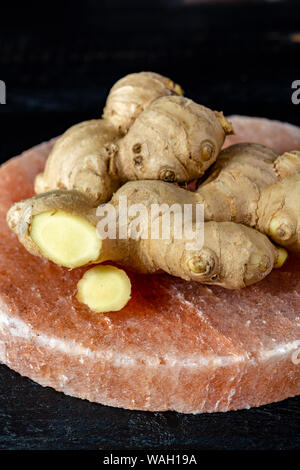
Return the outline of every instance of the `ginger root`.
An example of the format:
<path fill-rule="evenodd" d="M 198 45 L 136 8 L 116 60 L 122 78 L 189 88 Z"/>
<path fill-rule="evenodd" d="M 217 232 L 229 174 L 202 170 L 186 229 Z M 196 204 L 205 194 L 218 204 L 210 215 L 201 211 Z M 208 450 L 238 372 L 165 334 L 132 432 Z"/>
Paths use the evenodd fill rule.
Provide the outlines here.
<path fill-rule="evenodd" d="M 38 175 L 35 182 L 36 197 L 15 204 L 7 214 L 8 224 L 28 251 L 71 269 L 91 264 L 114 261 L 144 273 L 166 272 L 184 279 L 235 289 L 255 283 L 266 276 L 273 268 L 282 266 L 287 258 L 287 250 L 300 252 L 300 212 L 297 204 L 300 194 L 300 151 L 287 152 L 279 157 L 273 150 L 258 144 L 238 144 L 221 151 L 226 135 L 233 133 L 233 128 L 221 112 L 213 111 L 184 97 L 181 87 L 165 77 L 149 72 L 127 75 L 114 85 L 108 96 L 102 119 L 83 122 L 72 127 L 60 137 L 49 156 L 43 173 Z M 204 208 L 204 245 L 188 249 L 188 236 L 177 238 L 173 224 L 167 238 L 153 237 L 150 231 L 153 204 L 182 207 L 189 203 L 194 209 L 200 202 Z M 119 305 L 112 297 L 107 301 L 100 295 L 93 296 L 93 291 L 107 281 L 107 291 L 111 290 L 111 280 L 115 275 L 127 293 L 121 299 L 130 298 L 119 272 L 103 265 L 86 272 L 78 287 L 78 298 L 95 311 L 105 311 Z M 119 222 L 120 201 L 125 197 L 129 206 L 139 204 L 145 208 L 138 225 L 143 231 L 134 237 L 137 227 L 133 217 L 129 217 L 127 227 L 116 224 L 116 237 L 99 236 L 97 206 L 102 203 L 102 209 L 112 206 Z M 194 193 L 168 183 L 186 183 L 202 177 L 209 167 L 215 164 L 208 177 Z M 165 208 L 156 215 L 155 223 L 162 229 Z M 273 246 L 266 234 L 283 247 L 279 248 Z M 196 223 L 195 216 L 191 222 L 191 229 L 195 233 Z M 119 235 L 125 229 L 127 236 Z"/>
<path fill-rule="evenodd" d="M 125 271 L 114 266 L 102 265 L 98 265 L 86 271 L 85 273 L 77 285 L 77 298 L 79 302 L 85 304 L 93 311 L 98 313 L 102 313 L 121 310 L 128 302 L 131 296 L 131 282 Z"/>
<path fill-rule="evenodd" d="M 27 200 L 15 203 L 8 212 L 7 219 L 9 227 L 17 234 L 20 241 L 31 254 L 49 259 L 56 263 L 70 268 L 74 268 L 88 263 L 97 258 L 101 248 L 101 241 L 97 235 L 94 214 L 86 209 L 90 207 L 90 200 L 77 191 L 66 190 L 48 192 Z M 74 255 L 78 253 L 78 261 Z"/>
<path fill-rule="evenodd" d="M 139 114 L 156 99 L 163 96 L 178 95 L 184 95 L 181 87 L 168 78 L 156 73 L 150 72 L 141 72 L 127 75 L 115 83 L 110 92 L 107 98 L 106 105 L 104 109 L 103 118 L 107 120 L 122 134 L 126 134 L 129 129 Z"/>
<path fill-rule="evenodd" d="M 267 187 L 262 193 L 258 206 L 258 210 L 257 229 L 269 235 L 274 241 L 280 245 L 285 246 L 288 250 L 300 253 L 300 173 L 295 173 L 272 185 Z"/>
<path fill-rule="evenodd" d="M 205 220 L 233 221 L 251 226 L 268 235 L 277 243 L 292 251 L 300 252 L 300 214 L 299 209 L 300 181 L 299 177 L 300 165 L 300 152 L 289 152 L 279 156 L 272 150 L 262 145 L 245 143 L 231 146 L 221 152 L 211 174 L 199 188 L 196 192 L 197 202 L 203 202 L 205 209 Z"/>
<path fill-rule="evenodd" d="M 230 125 L 221 113 L 216 113 L 183 97 L 170 96 L 156 99 L 144 112 L 140 114 L 125 137 L 121 138 L 113 126 L 104 120 L 92 120 L 75 125 L 59 138 L 47 160 L 44 172 L 38 175 L 35 182 L 35 190 L 37 194 L 56 189 L 78 190 L 87 196 L 94 205 L 108 201 L 119 186 L 127 181 L 136 180 L 158 179 L 175 182 L 185 182 L 202 176 L 208 167 L 215 161 L 222 146 Z"/>
<path fill-rule="evenodd" d="M 165 202 L 169 204 L 190 204 L 203 203 L 205 220 L 222 222 L 230 221 L 247 225 L 256 229 L 269 236 L 277 243 L 291 251 L 300 252 L 300 219 L 299 208 L 300 184 L 299 180 L 300 152 L 290 152 L 279 156 L 272 150 L 262 145 L 244 143 L 231 146 L 221 152 L 214 166 L 210 175 L 199 187 L 195 192 L 190 192 L 175 186 L 169 189 L 166 198 L 162 196 L 165 191 L 162 187 L 163 183 L 156 181 L 145 181 L 142 186 L 137 182 L 128 183 L 118 190 L 118 195 L 126 195 L 129 187 L 135 192 L 136 201 L 147 199 L 157 204 Z M 292 174 L 281 181 L 281 175 Z"/>
<path fill-rule="evenodd" d="M 64 133 L 58 140 L 49 155 L 46 163 L 44 171 L 37 176 L 35 182 L 35 192 L 38 194 L 49 191 L 53 189 L 75 189 L 83 193 L 96 203 L 110 199 L 113 193 L 119 186 L 119 179 L 115 176 L 113 171 L 110 166 L 111 162 L 111 158 L 116 149 L 115 145 L 120 136 L 112 125 L 105 121 L 98 119 L 83 122 L 73 126 Z"/>
<path fill-rule="evenodd" d="M 154 273 L 161 270 L 178 277 L 203 283 L 222 286 L 229 289 L 241 288 L 263 279 L 282 258 L 282 253 L 275 248 L 266 236 L 251 228 L 231 222 L 205 222 L 204 227 L 204 243 L 202 248 L 188 249 L 185 236 L 179 239 L 175 237 L 173 224 L 168 238 L 164 239 L 147 237 L 127 238 L 104 238 L 97 242 L 98 233 L 90 231 L 90 225 L 96 226 L 98 219 L 95 208 L 91 206 L 89 199 L 77 191 L 53 191 L 16 204 L 8 211 L 8 222 L 10 227 L 18 236 L 20 241 L 30 253 L 52 260 L 57 263 L 69 267 L 78 266 L 78 260 L 82 260 L 82 265 L 107 261 L 114 261 L 144 273 Z M 194 194 L 167 183 L 150 181 L 129 183 L 121 187 L 113 197 L 111 203 L 115 208 L 118 216 L 120 197 L 126 193 L 129 206 L 138 202 L 143 203 L 147 210 L 145 218 L 150 221 L 150 205 L 156 200 L 167 202 L 178 192 L 182 194 Z M 45 229 L 45 221 L 54 216 L 58 213 L 57 220 L 53 219 L 51 230 L 47 233 Z M 158 184 L 151 199 L 143 186 Z M 129 217 L 128 226 L 128 234 L 133 228 L 134 218 Z M 62 238 L 64 246 L 72 247 L 66 256 L 61 245 Z M 157 217 L 161 227 L 163 216 L 160 212 Z M 91 243 L 93 250 L 85 246 L 86 242 Z M 56 230 L 60 233 L 51 239 Z M 94 240 L 89 240 L 93 232 Z M 140 225 L 147 221 L 141 220 Z M 191 229 L 195 230 L 194 222 Z M 75 242 L 77 234 L 79 241 Z M 66 216 L 66 223 L 62 220 Z M 65 230 L 64 225 L 69 228 Z"/>
<path fill-rule="evenodd" d="M 186 182 L 202 176 L 205 172 L 215 161 L 221 149 L 227 134 L 234 132 L 229 123 L 224 117 L 222 113 L 215 112 L 186 98 L 177 96 L 158 98 L 139 115 L 125 137 L 119 141 L 119 149 L 116 164 L 120 176 L 123 182 L 127 181 L 152 179 L 173 182 Z"/>

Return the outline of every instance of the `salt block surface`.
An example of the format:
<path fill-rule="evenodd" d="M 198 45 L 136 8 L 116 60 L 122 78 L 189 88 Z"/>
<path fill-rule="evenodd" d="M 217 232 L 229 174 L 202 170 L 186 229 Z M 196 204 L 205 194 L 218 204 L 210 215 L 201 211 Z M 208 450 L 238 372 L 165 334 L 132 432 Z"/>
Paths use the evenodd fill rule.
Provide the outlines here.
<path fill-rule="evenodd" d="M 35 257 L 26 252 L 8 228 L 5 220 L 6 212 L 13 202 L 32 195 L 34 177 L 42 168 L 54 141 L 38 146 L 3 165 L 0 174 L 0 361 L 42 385 L 49 386 L 70 395 L 113 406 L 144 410 L 175 410 L 186 413 L 223 411 L 252 407 L 284 399 L 300 393 L 300 368 L 297 353 L 300 349 L 300 278 L 299 259 L 293 256 L 282 269 L 273 271 L 265 280 L 251 287 L 236 291 L 229 291 L 219 287 L 209 287 L 164 275 L 139 275 L 128 271 L 133 287 L 132 298 L 122 311 L 97 315 L 76 300 L 76 285 L 86 268 L 71 271 Z"/>
<path fill-rule="evenodd" d="M 232 122 L 235 134 L 226 138 L 224 147 L 237 143 L 242 142 L 260 143 L 269 147 L 281 154 L 287 151 L 294 150 L 300 150 L 300 128 L 294 125 L 274 120 L 270 120 L 263 118 L 258 118 L 234 115 L 227 118 Z"/>

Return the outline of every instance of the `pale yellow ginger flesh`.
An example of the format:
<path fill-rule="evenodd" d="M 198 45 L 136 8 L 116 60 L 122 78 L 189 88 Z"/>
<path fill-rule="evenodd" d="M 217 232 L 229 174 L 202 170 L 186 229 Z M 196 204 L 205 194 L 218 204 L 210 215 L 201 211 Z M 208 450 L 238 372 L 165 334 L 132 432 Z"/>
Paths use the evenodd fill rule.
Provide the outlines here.
<path fill-rule="evenodd" d="M 56 211 L 48 211 L 35 215 L 32 219 L 30 230 L 30 237 L 45 257 L 55 263 L 68 268 L 75 268 L 95 261 L 99 256 L 101 249 L 102 242 L 97 233 L 96 229 L 93 225 L 83 218 L 60 210 Z"/>
<path fill-rule="evenodd" d="M 78 291 L 77 296 L 78 301 L 88 306 L 93 312 L 102 313 L 121 310 L 127 303 L 131 296 L 131 282 L 125 271 L 113 266 L 103 265 L 99 265 L 88 270 L 77 284 Z"/>
<path fill-rule="evenodd" d="M 277 250 L 277 258 L 274 264 L 274 268 L 281 268 L 286 261 L 288 257 L 288 254 L 287 250 L 282 247 L 278 247 Z"/>

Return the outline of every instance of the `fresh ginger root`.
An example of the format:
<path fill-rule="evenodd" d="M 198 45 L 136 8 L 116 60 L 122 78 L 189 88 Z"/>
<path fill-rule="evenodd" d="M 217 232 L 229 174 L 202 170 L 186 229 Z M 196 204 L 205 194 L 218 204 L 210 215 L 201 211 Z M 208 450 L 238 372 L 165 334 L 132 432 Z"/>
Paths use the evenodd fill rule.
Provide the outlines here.
<path fill-rule="evenodd" d="M 108 96 L 104 110 L 103 118 L 107 120 L 122 134 L 126 134 L 129 129 L 139 114 L 156 99 L 163 96 L 180 95 L 184 95 L 181 87 L 168 78 L 156 73 L 150 72 L 142 72 L 130 74 L 122 78 L 114 84 Z"/>
<path fill-rule="evenodd" d="M 187 239 L 183 238 L 177 239 L 174 235 L 174 227 L 171 227 L 170 236 L 166 239 L 141 238 L 116 239 L 106 238 L 99 240 L 96 225 L 99 220 L 96 214 L 96 209 L 92 207 L 88 198 L 76 191 L 53 191 L 15 204 L 8 213 L 8 225 L 18 236 L 20 241 L 30 253 L 52 260 L 58 264 L 71 268 L 91 263 L 98 263 L 111 260 L 145 273 L 153 273 L 161 271 L 186 279 L 213 285 L 219 285 L 229 289 L 240 288 L 254 283 L 264 278 L 283 258 L 283 253 L 275 248 L 266 236 L 251 228 L 231 222 L 205 222 L 204 227 L 204 243 L 201 249 L 187 249 Z M 117 216 L 120 198 L 126 194 L 129 205 L 142 202 L 147 209 L 147 221 L 150 221 L 150 205 L 156 201 L 170 201 L 176 193 L 190 195 L 194 194 L 167 183 L 147 181 L 127 183 L 112 197 L 111 204 L 115 207 Z M 152 198 L 149 193 L 145 188 L 146 184 L 158 184 Z M 134 219 L 129 217 L 128 234 L 132 231 Z M 162 215 L 160 212 L 157 218 L 161 227 Z M 47 230 L 47 225 L 52 228 Z M 89 247 L 84 246 L 88 243 Z"/>
<path fill-rule="evenodd" d="M 114 85 L 108 97 L 102 119 L 84 122 L 74 126 L 59 138 L 48 158 L 44 172 L 37 176 L 35 183 L 36 197 L 15 204 L 7 214 L 8 224 L 28 251 L 71 269 L 91 264 L 114 261 L 144 273 L 163 271 L 181 278 L 232 289 L 250 285 L 264 278 L 273 268 L 282 266 L 288 256 L 285 248 L 275 248 L 266 235 L 282 246 L 292 251 L 300 252 L 300 216 L 298 202 L 300 194 L 300 151 L 287 152 L 280 156 L 266 147 L 256 144 L 238 144 L 221 151 L 226 135 L 233 133 L 232 126 L 221 113 L 213 111 L 184 97 L 180 86 L 163 76 L 149 72 L 143 72 L 126 76 Z M 181 205 L 202 203 L 204 207 L 204 244 L 202 248 L 187 249 L 188 239 L 175 237 L 174 226 L 166 240 L 149 236 L 105 238 L 98 235 L 96 207 L 108 201 L 113 205 L 118 220 L 119 202 L 125 195 L 129 206 L 140 203 L 146 208 L 139 225 L 150 227 L 151 204 Z M 86 272 L 78 287 L 78 298 L 96 312 L 120 307 L 117 298 L 101 299 L 102 295 L 92 295 L 105 284 L 107 292 L 111 290 L 111 277 L 118 276 L 123 301 L 130 296 L 130 289 L 118 272 L 103 265 Z M 194 193 L 168 183 L 185 183 L 202 177 L 207 169 L 215 163 L 209 176 Z M 136 229 L 134 220 L 130 217 L 126 232 L 131 233 Z M 161 229 L 164 217 L 161 212 L 155 219 Z M 117 226 L 117 233 L 125 228 Z M 195 220 L 191 227 L 195 231 Z"/>
<path fill-rule="evenodd" d="M 48 157 L 44 171 L 37 176 L 35 180 L 35 192 L 38 194 L 49 191 L 53 189 L 75 189 L 81 192 L 97 203 L 101 201 L 109 200 L 114 192 L 120 185 L 119 180 L 115 175 L 110 166 L 112 156 L 114 153 L 119 135 L 112 125 L 105 121 L 98 119 L 83 122 L 73 126 L 64 133 L 58 140 L 54 146 Z"/>
<path fill-rule="evenodd" d="M 258 212 L 257 229 L 269 235 L 274 241 L 280 245 L 285 246 L 288 250 L 300 253 L 300 173 L 295 173 L 272 185 L 267 187 L 262 193 L 258 206 Z"/>
<path fill-rule="evenodd" d="M 227 134 L 233 132 L 231 125 L 224 117 L 222 113 L 215 112 L 186 98 L 177 96 L 158 98 L 139 115 L 124 138 L 120 139 L 117 166 L 123 182 L 127 181 L 151 179 L 173 182 L 186 182 L 202 176 L 205 172 L 215 161 L 221 149 Z"/>
<path fill-rule="evenodd" d="M 215 161 L 224 141 L 227 132 L 231 132 L 229 124 L 221 113 L 214 112 L 185 98 L 177 96 L 161 97 L 153 102 L 136 120 L 125 137 L 121 138 L 113 127 L 104 120 L 92 120 L 75 125 L 59 138 L 48 158 L 44 172 L 38 175 L 35 182 L 35 190 L 37 194 L 56 189 L 72 189 L 77 190 L 88 196 L 94 205 L 108 201 L 119 186 L 127 181 L 136 180 L 158 179 L 175 182 L 185 182 L 202 176 L 208 167 Z"/>
<path fill-rule="evenodd" d="M 77 285 L 77 298 L 79 302 L 85 304 L 93 311 L 98 313 L 102 313 L 121 310 L 126 305 L 130 299 L 131 293 L 131 282 L 125 271 L 114 266 L 102 265 L 98 265 L 85 272 L 85 273 Z"/>
<path fill-rule="evenodd" d="M 197 202 L 203 202 L 205 209 L 205 220 L 232 221 L 245 224 L 255 228 L 271 237 L 277 243 L 292 251 L 300 252 L 300 214 L 299 207 L 300 185 L 300 152 L 288 152 L 280 156 L 267 147 L 256 144 L 236 144 L 222 151 L 213 169 L 212 173 L 198 189 L 196 193 Z"/>
<path fill-rule="evenodd" d="M 220 153 L 216 163 L 212 169 L 211 173 L 199 187 L 196 192 L 198 202 L 203 202 L 205 209 L 205 218 L 208 220 L 225 221 L 232 221 L 252 226 L 255 226 L 257 214 L 256 215 L 257 206 L 262 190 L 266 187 L 276 182 L 278 178 L 274 166 L 277 155 L 274 151 L 262 145 L 256 144 L 241 143 L 228 147 Z"/>
<path fill-rule="evenodd" d="M 300 158 L 300 152 L 289 152 L 279 156 L 272 150 L 262 145 L 245 143 L 232 145 L 221 152 L 211 174 L 195 192 L 190 192 L 175 186 L 168 190 L 168 196 L 164 199 L 163 183 L 156 181 L 134 182 L 128 183 L 119 189 L 117 194 L 125 196 L 130 187 L 135 193 L 136 201 L 148 199 L 157 205 L 167 201 L 168 204 L 190 204 L 203 203 L 205 220 L 222 222 L 230 221 L 247 225 L 256 229 L 269 236 L 277 243 L 291 251 L 300 252 L 300 217 L 299 208 L 300 184 L 299 180 Z M 287 173 L 292 176 L 286 177 Z M 280 181 L 283 174 L 284 179 Z"/>

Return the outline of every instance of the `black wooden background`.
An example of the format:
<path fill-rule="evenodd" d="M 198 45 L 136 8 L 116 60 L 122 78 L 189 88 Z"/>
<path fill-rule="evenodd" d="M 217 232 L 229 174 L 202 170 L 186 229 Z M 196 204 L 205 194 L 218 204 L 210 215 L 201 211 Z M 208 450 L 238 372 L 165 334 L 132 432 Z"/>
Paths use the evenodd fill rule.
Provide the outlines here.
<path fill-rule="evenodd" d="M 100 116 L 109 87 L 121 76 L 134 71 L 151 70 L 167 75 L 183 85 L 187 95 L 199 102 L 225 112 L 264 116 L 300 124 L 300 107 L 291 102 L 291 83 L 300 78 L 300 2 L 258 2 L 221 4 L 188 2 L 184 7 L 180 1 L 138 2 L 84 0 L 77 1 L 35 3 L 31 2 L 1 4 L 0 55 L 0 79 L 5 81 L 7 89 L 7 104 L 0 106 L 0 160 L 4 161 L 31 146 L 61 133 L 74 122 Z M 135 412 L 110 408 L 69 397 L 38 385 L 1 366 L 0 371 L 0 449 L 146 449 L 150 448 L 187 449 L 300 449 L 299 397 L 252 410 L 209 415 L 182 415 L 174 412 L 160 413 Z"/>

